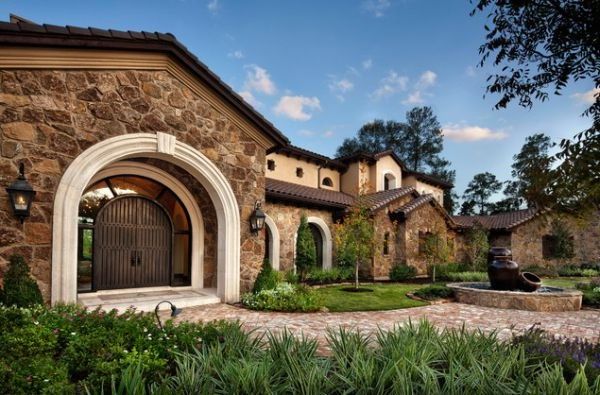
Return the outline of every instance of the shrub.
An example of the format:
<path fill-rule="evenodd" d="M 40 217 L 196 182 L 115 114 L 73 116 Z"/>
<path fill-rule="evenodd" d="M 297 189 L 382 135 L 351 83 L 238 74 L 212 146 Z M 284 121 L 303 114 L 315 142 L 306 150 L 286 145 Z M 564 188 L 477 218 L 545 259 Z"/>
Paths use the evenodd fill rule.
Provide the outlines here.
<path fill-rule="evenodd" d="M 582 269 L 581 274 L 584 277 L 596 277 L 600 275 L 600 273 L 598 270 L 594 269 Z"/>
<path fill-rule="evenodd" d="M 420 298 L 427 300 L 431 300 L 443 298 L 448 298 L 453 296 L 453 290 L 445 286 L 441 285 L 432 285 L 421 288 L 413 293 Z"/>
<path fill-rule="evenodd" d="M 254 310 L 282 311 L 293 312 L 307 312 L 318 311 L 322 306 L 320 299 L 317 293 L 310 288 L 284 283 L 280 283 L 275 289 L 265 290 L 259 292 L 255 294 L 246 294 L 242 296 L 242 304 L 247 307 Z"/>
<path fill-rule="evenodd" d="M 263 262 L 263 266 L 256 279 L 253 288 L 253 293 L 257 293 L 263 290 L 276 288 L 276 287 L 279 282 L 279 273 L 273 269 L 271 264 L 269 260 L 265 259 Z"/>
<path fill-rule="evenodd" d="M 448 281 L 463 282 L 480 282 L 489 281 L 487 272 L 451 272 L 446 274 Z"/>
<path fill-rule="evenodd" d="M 295 284 L 299 283 L 299 275 L 295 273 L 291 270 L 284 272 L 284 281 L 291 284 Z"/>
<path fill-rule="evenodd" d="M 305 215 L 302 215 L 300 225 L 297 232 L 296 249 L 296 256 L 295 263 L 300 275 L 300 279 L 304 280 L 307 272 L 316 265 L 316 249 L 314 240 Z"/>
<path fill-rule="evenodd" d="M 389 275 L 390 280 L 393 281 L 398 282 L 414 278 L 416 275 L 416 270 L 414 267 L 403 264 L 395 264 L 391 269 Z"/>
<path fill-rule="evenodd" d="M 354 273 L 352 267 L 336 267 L 329 269 L 312 269 L 307 275 L 307 282 L 314 284 L 330 284 L 344 281 L 352 279 Z"/>
<path fill-rule="evenodd" d="M 559 276 L 564 277 L 578 277 L 582 276 L 582 272 L 581 268 L 578 267 L 573 265 L 564 265 L 559 268 L 558 271 Z"/>
<path fill-rule="evenodd" d="M 488 240 L 488 232 L 480 223 L 476 223 L 473 227 L 468 230 L 466 234 L 465 243 L 467 257 L 471 270 L 484 270 L 487 265 L 487 256 L 490 246 Z"/>
<path fill-rule="evenodd" d="M 433 271 L 435 268 L 436 280 L 448 280 L 448 273 L 452 273 L 461 272 L 467 271 L 469 267 L 467 264 L 461 263 L 448 263 L 446 264 L 442 264 L 432 265 L 428 267 L 428 274 L 431 278 L 433 275 Z"/>
<path fill-rule="evenodd" d="M 530 265 L 532 266 L 527 266 L 522 268 L 521 270 L 524 271 L 530 272 L 540 277 L 544 277 L 548 278 L 560 276 L 559 275 L 558 271 L 555 267 L 551 266 L 546 266 Z"/>
<path fill-rule="evenodd" d="M 9 306 L 14 305 L 20 307 L 29 307 L 38 304 L 43 304 L 43 299 L 39 288 L 35 280 L 29 274 L 30 270 L 23 257 L 19 255 L 11 255 L 10 260 L 9 267 L 4 277 L 4 288 L 0 294 L 2 303 Z"/>

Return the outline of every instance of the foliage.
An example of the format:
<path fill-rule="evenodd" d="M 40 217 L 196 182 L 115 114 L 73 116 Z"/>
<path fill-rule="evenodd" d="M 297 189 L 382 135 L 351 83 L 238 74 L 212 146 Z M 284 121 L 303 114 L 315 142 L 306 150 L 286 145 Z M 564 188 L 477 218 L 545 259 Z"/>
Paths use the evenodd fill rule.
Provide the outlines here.
<path fill-rule="evenodd" d="M 473 200 L 464 200 L 461 205 L 459 215 L 464 216 L 470 216 L 475 215 L 475 210 L 476 202 Z"/>
<path fill-rule="evenodd" d="M 530 272 L 538 276 L 539 277 L 556 277 L 559 275 L 558 271 L 555 267 L 551 266 L 550 266 L 529 265 L 531 266 L 522 267 L 521 271 L 525 271 Z"/>
<path fill-rule="evenodd" d="M 531 205 L 535 203 L 537 196 L 550 194 L 548 188 L 555 175 L 552 169 L 553 164 L 556 159 L 549 155 L 549 151 L 554 145 L 550 138 L 542 133 L 538 133 L 527 137 L 525 143 L 518 154 L 513 157 L 512 174 L 516 181 L 517 194 Z"/>
<path fill-rule="evenodd" d="M 561 219 L 554 219 L 551 224 L 551 236 L 554 240 L 552 251 L 550 251 L 553 258 L 562 259 L 569 259 L 575 257 L 573 238 L 567 225 Z"/>
<path fill-rule="evenodd" d="M 345 286 L 338 285 L 323 287 L 315 290 L 322 297 L 323 305 L 331 312 L 362 311 L 373 311 L 399 309 L 423 306 L 425 303 L 407 297 L 406 294 L 420 288 L 419 284 L 395 283 L 393 284 L 370 284 L 369 287 L 373 292 L 348 292 L 344 290 Z"/>
<path fill-rule="evenodd" d="M 276 288 L 263 290 L 254 294 L 250 293 L 242 296 L 242 304 L 247 307 L 254 310 L 283 311 L 294 312 L 298 311 L 303 312 L 307 312 L 318 311 L 322 306 L 318 296 L 313 290 L 307 287 L 285 283 L 279 283 Z"/>
<path fill-rule="evenodd" d="M 253 293 L 257 293 L 263 290 L 276 288 L 276 287 L 279 282 L 279 273 L 273 269 L 271 264 L 269 260 L 265 259 L 263 262 L 263 266 L 256 279 L 253 288 Z"/>
<path fill-rule="evenodd" d="M 443 285 L 432 285 L 421 288 L 414 292 L 414 295 L 426 300 L 432 300 L 444 298 L 449 298 L 453 296 L 453 290 Z"/>
<path fill-rule="evenodd" d="M 490 245 L 488 239 L 488 231 L 478 222 L 466 232 L 465 239 L 465 250 L 468 261 L 472 270 L 485 270 L 487 267 L 487 254 L 490 248 Z"/>
<path fill-rule="evenodd" d="M 463 272 L 447 273 L 447 280 L 455 282 L 481 282 L 488 281 L 488 276 L 487 272 L 473 271 L 467 271 Z"/>
<path fill-rule="evenodd" d="M 20 307 L 28 307 L 39 304 L 43 304 L 43 299 L 39 288 L 36 282 L 30 275 L 30 270 L 23 257 L 15 254 L 10 257 L 9 262 L 9 267 L 4 277 L 4 287 L 0 293 L 0 302 L 8 306 L 13 305 Z"/>
<path fill-rule="evenodd" d="M 343 221 L 334 225 L 336 246 L 338 251 L 345 250 L 345 254 L 355 257 L 354 267 L 355 279 L 355 288 L 358 288 L 359 280 L 359 269 L 362 264 L 368 263 L 375 253 L 377 244 L 376 239 L 374 223 L 367 208 L 360 202 L 349 209 Z"/>
<path fill-rule="evenodd" d="M 308 273 L 307 278 L 307 282 L 314 284 L 330 284 L 338 282 L 345 281 L 352 279 L 354 274 L 351 267 L 336 267 L 329 269 L 321 269 L 317 268 L 313 269 Z"/>
<path fill-rule="evenodd" d="M 416 275 L 416 270 L 415 268 L 404 263 L 399 263 L 395 265 L 390 269 L 389 277 L 391 281 L 398 282 L 414 278 Z"/>
<path fill-rule="evenodd" d="M 584 283 L 577 283 L 576 288 L 583 292 L 582 304 L 584 305 L 596 308 L 600 308 L 600 278 L 593 278 L 590 282 Z"/>
<path fill-rule="evenodd" d="M 463 195 L 463 199 L 474 202 L 474 206 L 479 208 L 478 215 L 485 215 L 489 214 L 494 205 L 489 202 L 490 197 L 500 190 L 502 185 L 497 179 L 496 176 L 488 172 L 476 174 L 469 183 Z"/>
<path fill-rule="evenodd" d="M 502 199 L 493 203 L 491 207 L 491 214 L 495 214 L 499 213 L 515 211 L 521 209 L 524 201 L 520 189 L 520 183 L 517 181 L 511 180 L 513 181 L 505 181 L 504 186 L 503 193 L 505 197 Z"/>
<path fill-rule="evenodd" d="M 469 265 L 462 263 L 455 263 L 451 262 L 446 264 L 436 264 L 428 266 L 428 274 L 431 278 L 435 269 L 435 271 L 437 280 L 449 280 L 449 274 L 452 273 L 464 272 L 469 270 Z"/>
<path fill-rule="evenodd" d="M 300 225 L 298 229 L 296 244 L 296 256 L 295 263 L 300 275 L 300 279 L 304 281 L 307 271 L 316 265 L 316 248 L 314 240 L 305 215 L 302 215 Z"/>
<path fill-rule="evenodd" d="M 420 240 L 419 250 L 421 254 L 426 261 L 428 267 L 436 267 L 435 265 L 448 263 L 451 256 L 450 246 L 449 248 L 447 241 L 437 233 L 426 234 L 423 240 Z M 434 270 L 431 274 L 434 282 L 437 274 Z"/>
<path fill-rule="evenodd" d="M 298 274 L 294 273 L 291 269 L 290 271 L 286 271 L 284 274 L 284 281 L 291 284 L 295 284 L 299 283 L 300 280 Z"/>
<path fill-rule="evenodd" d="M 503 108 L 516 99 L 523 107 L 532 107 L 534 99 L 544 101 L 548 99 L 550 89 L 559 96 L 569 82 L 587 79 L 593 80 L 596 89 L 600 88 L 600 47 L 597 43 L 597 33 L 600 29 L 597 16 L 600 12 L 600 4 L 597 0 L 585 1 L 567 1 L 563 0 L 539 2 L 492 0 L 477 0 L 475 12 L 486 12 L 491 25 L 487 30 L 486 41 L 480 48 L 482 66 L 489 61 L 502 69 L 502 73 L 490 76 L 487 91 L 502 95 L 495 108 Z M 600 174 L 597 170 L 600 166 L 600 94 L 592 89 L 593 98 L 590 106 L 583 114 L 592 118 L 592 127 L 575 135 L 573 140 L 563 140 L 560 144 L 561 151 L 555 157 L 562 162 L 557 168 L 551 184 L 542 194 L 528 196 L 539 207 L 548 207 L 572 213 L 597 209 L 600 202 Z"/>
<path fill-rule="evenodd" d="M 600 343 L 593 343 L 583 339 L 572 339 L 550 336 L 534 325 L 522 335 L 518 336 L 513 339 L 513 344 L 523 346 L 524 349 L 534 360 L 537 359 L 548 362 L 558 362 L 563 366 L 564 372 L 564 376 L 569 380 L 574 380 L 580 370 L 584 371 L 590 383 L 600 378 Z"/>
<path fill-rule="evenodd" d="M 33 308 L 0 307 L 0 383 L 0 393 L 12 394 L 29 393 L 69 393 L 80 392 L 84 385 L 99 390 L 109 390 L 111 377 L 132 365 L 140 366 L 142 378 L 151 381 L 158 380 L 162 375 L 175 373 L 175 357 L 178 352 L 207 347 L 222 341 L 223 337 L 241 331 L 238 324 L 221 322 L 207 324 L 183 323 L 176 326 L 167 321 L 162 332 L 157 326 L 153 314 L 141 314 L 131 310 L 119 316 L 115 310 L 107 313 L 98 310 L 87 311 L 77 306 L 60 306 L 49 308 L 39 305 Z"/>

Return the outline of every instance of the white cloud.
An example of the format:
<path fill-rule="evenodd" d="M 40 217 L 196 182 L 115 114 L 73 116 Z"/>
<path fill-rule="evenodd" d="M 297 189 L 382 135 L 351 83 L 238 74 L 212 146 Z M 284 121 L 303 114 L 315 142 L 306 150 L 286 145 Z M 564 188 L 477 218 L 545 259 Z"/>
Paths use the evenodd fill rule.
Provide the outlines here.
<path fill-rule="evenodd" d="M 278 103 L 273 109 L 276 114 L 285 116 L 291 119 L 301 121 L 306 121 L 311 119 L 313 114 L 310 112 L 313 111 L 320 110 L 321 108 L 319 99 L 316 97 L 294 96 L 282 96 Z"/>
<path fill-rule="evenodd" d="M 476 72 L 475 68 L 472 66 L 468 66 L 465 70 L 465 74 L 469 77 L 475 77 L 477 73 Z"/>
<path fill-rule="evenodd" d="M 386 77 L 381 80 L 378 88 L 373 92 L 370 95 L 372 98 L 377 99 L 390 96 L 402 91 L 406 90 L 407 85 L 409 80 L 407 76 L 401 76 L 394 71 L 390 71 Z"/>
<path fill-rule="evenodd" d="M 329 89 L 342 103 L 345 99 L 345 94 L 353 90 L 354 86 L 353 82 L 346 78 L 338 79 L 333 75 L 329 84 Z"/>
<path fill-rule="evenodd" d="M 335 135 L 334 131 L 330 130 L 325 131 L 322 135 L 322 136 L 326 138 L 330 138 L 334 136 Z"/>
<path fill-rule="evenodd" d="M 362 62 L 362 68 L 365 70 L 367 70 L 371 68 L 373 64 L 373 63 L 372 59 L 367 59 Z"/>
<path fill-rule="evenodd" d="M 363 3 L 363 8 L 374 16 L 378 18 L 383 17 L 388 8 L 391 6 L 390 0 L 364 0 Z"/>
<path fill-rule="evenodd" d="M 443 135 L 448 139 L 456 141 L 471 142 L 485 140 L 502 140 L 508 137 L 508 134 L 502 131 L 495 131 L 489 128 L 472 125 L 467 125 L 451 124 L 443 127 L 442 130 Z"/>
<path fill-rule="evenodd" d="M 211 13 L 216 14 L 218 11 L 220 7 L 219 0 L 210 0 L 207 5 L 207 8 Z"/>
<path fill-rule="evenodd" d="M 244 84 L 245 90 L 250 91 L 254 91 L 268 95 L 272 95 L 276 93 L 277 89 L 268 72 L 264 69 L 256 65 L 248 65 L 244 67 L 248 70 L 247 71 L 246 80 Z"/>
<path fill-rule="evenodd" d="M 247 103 L 256 108 L 260 108 L 262 105 L 262 103 L 258 101 L 250 91 L 240 91 L 242 92 L 238 92 L 238 93 Z"/>
<path fill-rule="evenodd" d="M 416 90 L 409 94 L 409 95 L 406 99 L 402 101 L 402 104 L 406 104 L 404 105 L 411 104 L 415 105 L 418 104 L 423 104 L 425 101 L 420 90 Z"/>
<path fill-rule="evenodd" d="M 437 74 L 432 71 L 428 70 L 424 72 L 423 72 L 420 77 L 418 82 L 417 85 L 418 88 L 426 88 L 435 85 L 437 78 Z"/>
<path fill-rule="evenodd" d="M 240 50 L 235 50 L 235 51 L 228 53 L 228 57 L 236 59 L 240 59 L 244 58 L 244 55 L 242 51 Z"/>
<path fill-rule="evenodd" d="M 571 97 L 582 103 L 591 105 L 591 104 L 595 103 L 597 94 L 598 95 L 600 95 L 600 88 L 595 88 L 586 92 L 573 94 Z"/>

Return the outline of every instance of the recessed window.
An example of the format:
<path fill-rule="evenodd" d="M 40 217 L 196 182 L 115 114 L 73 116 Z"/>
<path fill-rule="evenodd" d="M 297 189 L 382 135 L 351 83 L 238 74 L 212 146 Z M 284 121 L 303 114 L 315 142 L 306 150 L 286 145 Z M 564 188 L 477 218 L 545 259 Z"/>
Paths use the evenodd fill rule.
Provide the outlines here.
<path fill-rule="evenodd" d="M 325 186 L 329 187 L 333 187 L 333 183 L 330 177 L 325 177 L 322 182 L 322 185 Z"/>
<path fill-rule="evenodd" d="M 554 258 L 556 253 L 555 254 L 557 243 L 557 238 L 553 235 L 546 235 L 542 237 L 542 248 L 543 258 L 546 259 L 550 259 Z"/>
<path fill-rule="evenodd" d="M 388 232 L 387 231 L 384 235 L 383 254 L 384 255 L 388 255 L 389 253 L 389 243 L 390 233 Z"/>
<path fill-rule="evenodd" d="M 425 232 L 419 231 L 418 238 L 419 244 L 418 246 L 419 256 L 423 256 L 425 255 L 427 251 L 427 247 L 428 239 L 432 236 L 432 232 Z"/>
<path fill-rule="evenodd" d="M 273 171 L 275 170 L 275 161 L 271 159 L 269 160 L 267 160 L 267 166 L 268 170 Z"/>
<path fill-rule="evenodd" d="M 304 177 L 303 176 L 303 169 L 301 167 L 297 167 L 299 168 L 296 168 L 296 176 L 300 178 Z"/>
<path fill-rule="evenodd" d="M 388 190 L 395 189 L 396 187 L 396 179 L 394 175 L 390 173 L 388 173 L 384 175 L 384 190 Z"/>

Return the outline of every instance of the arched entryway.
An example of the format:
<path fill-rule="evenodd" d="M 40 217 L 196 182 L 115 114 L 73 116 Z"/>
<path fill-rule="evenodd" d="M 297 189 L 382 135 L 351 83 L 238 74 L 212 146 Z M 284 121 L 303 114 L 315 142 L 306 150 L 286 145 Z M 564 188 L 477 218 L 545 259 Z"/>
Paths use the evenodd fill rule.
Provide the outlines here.
<path fill-rule="evenodd" d="M 333 239 L 329 227 L 325 221 L 318 217 L 308 217 L 307 220 L 315 241 L 317 252 L 317 267 L 324 269 L 331 269 L 332 265 Z"/>
<path fill-rule="evenodd" d="M 52 303 L 63 302 L 75 302 L 77 298 L 77 247 L 79 204 L 82 194 L 95 176 L 104 169 L 117 162 L 131 158 L 157 158 L 173 164 L 185 170 L 205 188 L 214 206 L 217 219 L 217 295 L 225 302 L 234 302 L 239 300 L 240 267 L 240 221 L 237 201 L 228 181 L 214 164 L 201 153 L 192 147 L 176 140 L 174 136 L 162 133 L 153 134 L 137 133 L 110 138 L 87 149 L 72 162 L 63 175 L 56 192 L 53 216 L 52 275 Z M 192 272 L 192 286 L 201 287 L 202 273 Z"/>
<path fill-rule="evenodd" d="M 270 216 L 266 215 L 265 222 L 265 258 L 269 260 L 274 270 L 280 270 L 280 237 L 278 229 L 274 221 Z"/>

